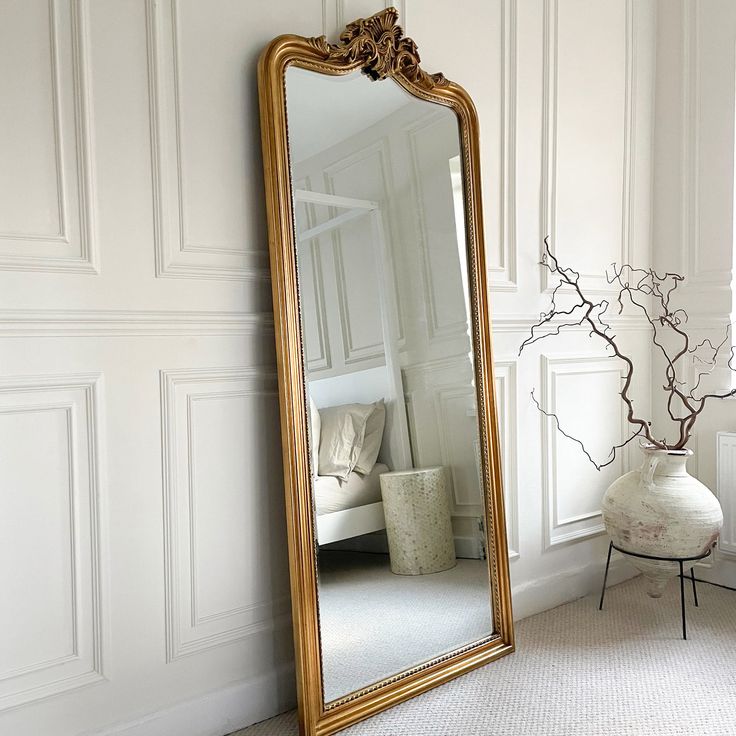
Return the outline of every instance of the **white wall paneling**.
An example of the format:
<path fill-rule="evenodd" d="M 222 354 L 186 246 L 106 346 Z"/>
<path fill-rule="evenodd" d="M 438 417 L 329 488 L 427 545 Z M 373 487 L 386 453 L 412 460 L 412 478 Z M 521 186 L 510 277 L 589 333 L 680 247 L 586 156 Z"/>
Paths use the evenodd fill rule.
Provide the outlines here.
<path fill-rule="evenodd" d="M 724 517 L 724 523 L 718 545 L 719 551 L 732 557 L 736 557 L 736 433 L 728 432 L 720 432 L 717 436 L 717 454 L 716 458 L 717 476 L 717 493 L 723 509 Z"/>
<path fill-rule="evenodd" d="M 733 41 L 734 8 L 711 7 L 707 12 L 694 2 L 682 2 L 682 49 L 681 64 L 682 86 L 682 204 L 681 208 L 682 246 L 682 267 L 688 278 L 688 284 L 712 289 L 714 284 L 721 284 L 728 289 L 728 281 L 723 267 L 730 265 L 729 258 L 723 259 L 729 249 L 715 244 L 730 230 L 733 195 L 734 86 Z M 709 77 L 716 69 L 722 79 L 723 89 L 713 89 L 709 84 Z M 701 43 L 707 45 L 701 53 Z M 725 69 L 724 62 L 730 62 Z"/>
<path fill-rule="evenodd" d="M 382 358 L 384 350 L 379 301 L 376 297 L 376 286 L 378 282 L 377 255 L 375 247 L 365 247 L 365 221 L 357 220 L 333 231 L 331 235 L 337 303 L 340 326 L 339 332 L 344 364 L 349 365 Z M 391 202 L 394 197 L 386 139 L 381 139 L 340 159 L 323 169 L 327 193 L 340 194 L 373 201 Z M 392 285 L 396 293 L 396 283 Z"/>
<path fill-rule="evenodd" d="M 247 217 L 242 196 L 246 174 L 242 165 L 243 143 L 240 139 L 241 110 L 236 106 L 240 98 L 237 82 L 230 89 L 233 100 L 226 95 L 218 96 L 216 109 L 197 101 L 215 79 L 211 72 L 217 67 L 225 77 L 218 82 L 223 85 L 240 79 L 237 47 L 222 43 L 213 45 L 207 52 L 209 73 L 203 75 L 200 39 L 201 23 L 214 21 L 215 31 L 224 34 L 228 32 L 202 5 L 181 3 L 177 0 L 157 2 L 147 0 L 149 84 L 153 165 L 155 225 L 156 276 L 163 277 L 248 280 L 269 278 L 267 249 L 246 246 Z M 195 143 L 207 135 L 206 156 Z"/>
<path fill-rule="evenodd" d="M 659 194 L 654 203 L 653 259 L 659 270 L 677 270 L 686 277 L 678 303 L 690 314 L 688 325 L 692 341 L 707 339 L 719 343 L 734 312 L 733 278 L 734 274 L 734 111 L 736 107 L 736 66 L 733 59 L 736 42 L 736 6 L 726 0 L 670 3 L 658 1 L 656 96 L 655 128 L 658 132 L 653 171 L 654 190 Z M 710 581 L 736 586 L 731 505 L 729 437 L 736 431 L 733 401 L 712 402 L 698 420 L 689 446 L 697 455 L 689 462 L 689 470 L 718 494 L 724 510 L 724 527 L 716 559 L 707 574 Z M 709 388 L 727 391 L 732 385 L 732 377 L 723 365 L 713 372 Z M 656 426 L 671 427 L 663 404 L 655 418 Z M 694 366 L 689 366 L 687 380 L 695 376 Z M 655 374 L 653 386 L 659 382 Z"/>
<path fill-rule="evenodd" d="M 680 196 L 678 217 L 681 225 L 680 270 L 687 278 L 683 295 L 691 314 L 707 315 L 715 323 L 731 310 L 731 286 L 729 276 L 733 266 L 731 242 L 733 238 L 734 88 L 735 80 L 733 56 L 735 14 L 727 2 L 703 7 L 696 3 L 683 2 L 681 6 L 681 39 L 679 69 L 682 78 L 681 117 L 681 137 L 678 141 L 681 161 Z M 669 249 L 657 254 L 658 259 L 672 259 Z M 662 106 L 661 116 L 669 114 L 668 106 Z"/>
<path fill-rule="evenodd" d="M 500 246 L 498 261 L 493 262 L 494 243 L 486 243 L 489 253 L 489 281 L 493 291 L 508 291 L 513 292 L 517 290 L 516 198 L 516 127 L 517 83 L 517 0 L 501 0 L 498 7 L 502 17 L 501 24 L 501 69 L 499 85 L 500 95 L 499 105 L 501 134 L 497 138 L 499 145 L 500 179 L 490 192 L 485 191 L 485 197 L 496 196 L 498 201 L 495 209 L 498 223 L 497 241 Z"/>
<path fill-rule="evenodd" d="M 332 369 L 332 363 L 327 322 L 328 318 L 327 313 L 322 264 L 322 247 L 320 239 L 311 239 L 299 245 L 301 253 L 299 260 L 299 278 L 309 284 L 309 288 L 301 288 L 302 306 L 302 318 L 304 322 L 305 350 L 306 367 L 308 372 Z M 317 225 L 315 207 L 312 203 L 298 202 L 295 206 L 295 217 L 298 231 L 303 232 Z M 294 188 L 312 191 L 311 178 L 305 177 L 295 181 Z"/>
<path fill-rule="evenodd" d="M 562 428 L 568 434 L 584 441 L 585 446 L 598 463 L 606 462 L 611 447 L 622 442 L 630 433 L 619 394 L 625 369 L 618 360 L 596 356 L 570 356 L 558 357 L 542 356 L 542 386 L 540 404 L 547 412 L 557 414 Z M 619 476 L 628 470 L 627 453 L 619 451 L 617 459 L 599 474 L 575 443 L 558 432 L 553 418 L 542 417 L 542 438 L 545 463 L 543 477 L 544 509 L 544 543 L 547 548 L 596 536 L 604 530 L 600 509 L 600 500 L 605 489 Z M 586 396 L 586 402 L 580 402 L 580 396 Z"/>
<path fill-rule="evenodd" d="M 681 194 L 682 198 L 681 219 L 681 272 L 687 270 L 689 279 L 695 277 L 698 272 L 699 214 L 699 160 L 698 121 L 699 117 L 698 100 L 700 86 L 698 79 L 698 29 L 697 22 L 698 12 L 696 3 L 683 2 L 682 49 L 682 64 L 681 69 L 683 89 L 682 102 L 682 120 L 683 130 L 681 154 L 682 158 L 682 181 Z"/>
<path fill-rule="evenodd" d="M 523 187 L 530 172 L 525 171 L 519 180 L 517 140 L 524 148 L 522 159 L 530 149 L 526 125 L 519 126 L 519 109 L 525 115 L 528 109 L 539 110 L 539 90 L 530 91 L 542 73 L 535 60 L 534 83 L 530 87 L 528 78 L 523 79 L 524 89 L 518 88 L 520 53 L 524 55 L 522 67 L 531 56 L 525 42 L 539 46 L 539 29 L 531 27 L 524 16 L 541 16 L 542 3 L 523 4 L 513 0 L 470 0 L 463 11 L 487 41 L 472 48 L 468 45 L 465 27 L 442 23 L 437 20 L 444 13 L 440 9 L 424 12 L 424 4 L 410 5 L 410 28 L 420 39 L 420 53 L 428 71 L 441 71 L 464 86 L 473 96 L 481 120 L 481 144 L 483 203 L 487 272 L 493 292 L 515 293 L 520 289 L 519 264 L 525 264 L 523 250 L 517 241 L 517 217 L 528 218 L 531 210 L 525 201 L 524 211 L 518 211 L 519 181 Z M 531 203 L 536 219 L 538 208 L 538 181 L 536 181 L 536 201 Z M 454 55 L 442 51 L 462 47 L 462 52 Z M 538 179 L 539 163 L 536 156 L 534 177 Z M 533 134 L 536 147 L 541 132 L 535 130 Z M 446 26 L 441 34 L 437 32 L 441 25 Z"/>
<path fill-rule="evenodd" d="M 516 313 L 499 313 L 493 315 L 493 333 L 511 336 L 517 340 L 516 347 L 530 334 L 531 327 L 539 323 L 539 315 Z M 642 332 L 649 329 L 649 324 L 645 317 L 634 314 L 626 315 L 618 315 L 614 314 L 605 320 L 618 333 Z M 574 334 L 579 337 L 589 337 L 590 329 L 585 325 L 569 325 L 564 328 L 565 334 Z M 558 329 L 564 321 L 558 317 L 548 323 L 545 329 L 535 330 L 535 334 L 550 333 Z"/>
<path fill-rule="evenodd" d="M 224 311 L 108 310 L 44 310 L 1 310 L 0 315 L 0 337 L 86 337 L 203 336 L 227 335 L 236 336 L 271 336 L 273 332 L 273 314 Z"/>
<path fill-rule="evenodd" d="M 451 485 L 455 507 L 472 507 L 476 510 L 479 505 L 477 462 L 477 441 L 468 442 L 468 437 L 473 434 L 467 430 L 465 425 L 477 426 L 477 412 L 475 406 L 475 393 L 472 386 L 441 387 L 437 389 L 434 396 L 436 404 L 437 424 L 439 430 L 442 464 L 448 468 L 452 479 Z"/>
<path fill-rule="evenodd" d="M 507 360 L 497 358 L 494 362 L 494 370 L 496 397 L 496 404 L 500 436 L 507 530 L 510 560 L 520 557 L 519 544 L 519 497 L 517 463 L 518 434 L 517 381 L 517 359 Z"/>
<path fill-rule="evenodd" d="M 269 516 L 273 508 L 272 496 L 280 492 L 279 436 L 276 374 L 272 368 L 228 368 L 161 372 L 166 540 L 167 622 L 167 661 L 244 637 L 273 625 L 289 613 L 288 591 L 272 589 L 268 566 L 260 564 L 267 558 L 284 553 L 269 546 Z M 272 493 L 258 492 L 269 487 Z"/>
<path fill-rule="evenodd" d="M 0 546 L 13 563 L 6 586 L 10 608 L 0 606 L 0 733 L 16 736 L 102 734 L 198 736 L 230 732 L 294 704 L 279 435 L 263 199 L 255 61 L 266 42 L 282 33 L 337 36 L 340 25 L 385 7 L 389 0 L 281 0 L 277 3 L 183 0 L 27 0 L 5 4 L 0 29 L 0 86 L 7 111 L 0 118 L 0 430 L 7 452 L 0 453 Z M 574 446 L 545 427 L 528 394 L 540 386 L 539 351 L 512 358 L 545 303 L 538 273 L 540 221 L 551 222 L 557 252 L 598 288 L 603 266 L 631 254 L 638 265 L 648 265 L 655 0 L 467 1 L 454 19 L 443 2 L 394 3 L 429 72 L 441 70 L 472 93 L 480 116 L 487 260 L 493 310 L 497 392 L 515 612 L 528 615 L 599 588 L 606 549 L 595 507 L 609 478 L 596 474 Z M 462 454 L 453 482 L 455 532 L 464 549 L 476 551 L 478 506 L 469 502 L 473 409 L 456 364 L 470 350 L 459 302 L 448 302 L 447 240 L 428 222 L 425 264 L 400 246 L 418 233 L 406 138 L 411 132 L 417 153 L 432 153 L 441 128 L 433 126 L 403 132 L 400 146 L 376 129 L 374 139 L 344 140 L 318 171 L 294 172 L 308 190 L 326 191 L 325 168 L 351 188 L 381 173 L 375 193 L 355 188 L 353 195 L 386 202 L 402 330 L 402 366 L 417 463 L 438 464 Z M 696 14 L 697 54 L 689 57 L 697 127 L 698 247 L 699 299 L 711 299 L 711 277 L 731 231 L 711 225 L 711 204 L 727 196 L 714 164 L 734 81 L 712 71 L 732 65 L 733 43 L 710 43 L 717 15 L 730 17 L 726 0 L 697 5 L 662 0 L 659 27 L 674 10 Z M 551 351 L 547 389 L 555 389 L 563 427 L 592 430 L 595 449 L 618 430 L 601 419 L 619 412 L 616 369 L 596 356 L 583 328 L 538 347 Z M 352 290 L 356 266 L 344 241 L 342 310 L 352 332 L 343 351 L 338 294 L 322 296 L 322 344 L 308 346 L 309 369 L 324 375 L 344 368 L 344 352 L 356 370 L 381 361 L 356 317 L 369 300 Z M 683 197 L 695 196 L 678 177 L 684 154 L 679 147 L 660 152 L 675 172 L 665 178 L 674 202 L 660 212 L 679 237 Z M 736 431 L 725 404 L 698 439 L 699 471 L 715 473 L 714 429 Z M 646 322 L 625 314 L 611 321 L 615 331 L 645 363 L 649 354 Z M 332 237 L 324 236 L 312 253 L 313 279 L 337 283 Z M 656 145 L 672 137 L 685 115 L 681 89 L 674 104 L 660 108 Z M 582 406 L 568 395 L 581 381 L 594 399 Z M 673 78 L 679 86 L 684 41 L 678 36 Z M 330 214 L 324 206 L 302 213 L 317 223 Z M 657 252 L 668 256 L 680 241 L 668 236 Z M 468 27 L 490 43 L 467 44 Z M 649 389 L 641 384 L 636 401 L 649 402 Z"/>
<path fill-rule="evenodd" d="M 588 288 L 609 289 L 603 272 L 610 263 L 631 263 L 631 249 L 634 136 L 633 97 L 636 83 L 636 43 L 633 0 L 599 3 L 593 15 L 586 0 L 544 0 L 544 65 L 543 122 L 541 239 L 549 235 L 551 250 L 565 266 L 573 264 Z M 551 288 L 547 270 L 542 272 L 543 288 Z"/>
<path fill-rule="evenodd" d="M 0 269 L 57 272 L 96 273 L 99 267 L 95 238 L 92 124 L 90 119 L 88 77 L 88 5 L 86 0 L 50 0 L 43 2 L 9 4 L 3 8 L 3 21 L 0 25 L 0 66 L 5 69 L 23 69 L 23 74 L 6 74 L 0 80 L 5 112 L 0 120 L 0 195 L 3 205 L 0 209 Z"/>
<path fill-rule="evenodd" d="M 365 223 L 357 220 L 344 224 L 340 229 L 303 244 L 302 249 L 311 248 L 300 260 L 300 278 L 311 287 L 304 290 L 305 305 L 311 305 L 311 311 L 303 313 L 307 342 L 308 369 L 316 376 L 357 371 L 383 364 L 384 356 L 380 301 L 376 299 L 378 275 L 375 248 L 366 239 Z M 404 234 L 399 228 L 393 215 L 402 209 L 396 200 L 403 183 L 395 183 L 396 176 L 403 176 L 401 162 L 397 160 L 397 147 L 391 145 L 386 133 L 390 126 L 370 127 L 361 138 L 352 137 L 319 154 L 295 163 L 296 179 L 310 190 L 346 194 L 354 198 L 381 202 L 388 249 L 401 261 L 401 252 L 395 248 Z M 406 280 L 400 292 L 401 269 L 396 265 L 387 275 L 396 305 L 392 318 L 400 349 L 406 345 Z M 318 224 L 337 214 L 327 206 L 302 204 L 297 209 L 297 218 L 306 224 Z"/>
<path fill-rule="evenodd" d="M 322 0 L 322 33 L 330 40 L 335 40 L 346 24 L 360 17 L 367 17 L 383 8 L 395 7 L 399 12 L 400 23 L 407 36 L 410 32 L 407 26 L 407 6 L 410 0 Z"/>
<path fill-rule="evenodd" d="M 477 414 L 474 391 L 471 383 L 472 369 L 468 356 L 453 356 L 410 366 L 403 371 L 404 382 L 408 403 L 408 413 L 414 461 L 417 466 L 443 465 L 448 467 L 453 516 L 479 517 L 481 508 L 477 465 Z"/>
<path fill-rule="evenodd" d="M 452 194 L 441 190 L 441 185 L 450 190 L 451 184 L 449 177 L 438 177 L 433 173 L 441 167 L 447 168 L 447 162 L 455 154 L 457 138 L 439 133 L 455 122 L 438 112 L 431 112 L 405 128 L 412 170 L 411 189 L 413 193 L 417 232 L 421 256 L 423 299 L 429 343 L 466 335 L 467 319 L 459 270 L 453 267 L 458 257 L 446 245 L 456 240 L 454 221 L 443 208 L 438 208 L 436 202 L 452 201 Z"/>
<path fill-rule="evenodd" d="M 0 676 L 0 710 L 31 702 L 103 680 L 103 658 L 100 529 L 98 515 L 99 480 L 98 376 L 85 375 L 0 378 L 0 440 L 3 450 L 0 465 L 0 486 L 13 492 L 0 494 L 0 557 L 9 562 L 9 577 L 3 579 L 3 604 L 0 608 L 0 625 L 4 642 Z"/>

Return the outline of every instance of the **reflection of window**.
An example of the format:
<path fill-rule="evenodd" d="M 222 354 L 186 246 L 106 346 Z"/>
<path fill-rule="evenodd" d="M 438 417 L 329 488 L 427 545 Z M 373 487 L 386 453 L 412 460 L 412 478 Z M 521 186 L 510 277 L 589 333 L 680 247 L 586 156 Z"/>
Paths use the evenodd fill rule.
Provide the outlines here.
<path fill-rule="evenodd" d="M 460 159 L 459 155 L 449 159 L 449 168 L 452 186 L 453 207 L 461 276 L 461 281 L 464 295 L 466 314 L 470 316 L 467 258 L 464 216 L 464 201 L 462 175 Z"/>

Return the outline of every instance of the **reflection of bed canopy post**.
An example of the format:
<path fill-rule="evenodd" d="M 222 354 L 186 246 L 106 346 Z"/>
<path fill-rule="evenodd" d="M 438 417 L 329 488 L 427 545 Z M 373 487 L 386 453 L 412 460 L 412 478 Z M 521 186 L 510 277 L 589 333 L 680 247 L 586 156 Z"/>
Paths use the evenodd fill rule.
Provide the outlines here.
<path fill-rule="evenodd" d="M 370 217 L 373 239 L 377 247 L 374 252 L 378 279 L 378 285 L 388 389 L 386 425 L 385 434 L 391 440 L 384 444 L 384 457 L 392 470 L 408 469 L 413 467 L 412 462 L 402 377 L 399 359 L 398 338 L 396 327 L 398 312 L 393 286 L 395 282 L 392 264 L 387 242 L 381 210 L 378 202 L 297 189 L 294 193 L 294 201 L 332 207 L 344 211 L 326 221 L 297 234 L 297 241 L 301 244 L 339 228 L 351 221 L 363 217 Z"/>

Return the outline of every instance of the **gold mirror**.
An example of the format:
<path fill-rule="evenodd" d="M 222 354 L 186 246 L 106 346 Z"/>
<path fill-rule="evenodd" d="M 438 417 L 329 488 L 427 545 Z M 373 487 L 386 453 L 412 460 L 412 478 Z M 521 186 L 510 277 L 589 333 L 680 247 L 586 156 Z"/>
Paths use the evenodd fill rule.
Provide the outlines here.
<path fill-rule="evenodd" d="M 402 34 L 395 9 L 349 24 L 336 45 L 323 38 L 280 36 L 266 48 L 258 65 L 262 132 L 277 343 L 290 566 L 301 729 L 304 734 L 329 734 L 514 650 L 481 211 L 478 124 L 473 102 L 459 85 L 421 70 L 416 45 Z"/>

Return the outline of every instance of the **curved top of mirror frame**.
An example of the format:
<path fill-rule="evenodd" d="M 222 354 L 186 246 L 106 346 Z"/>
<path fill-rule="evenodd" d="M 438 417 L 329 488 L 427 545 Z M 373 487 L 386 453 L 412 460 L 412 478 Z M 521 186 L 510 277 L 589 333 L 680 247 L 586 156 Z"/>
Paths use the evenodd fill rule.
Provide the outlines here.
<path fill-rule="evenodd" d="M 279 377 L 288 532 L 299 703 L 302 733 L 327 735 L 515 650 L 514 641 L 495 402 L 480 190 L 479 135 L 476 109 L 465 89 L 441 75 L 423 71 L 415 42 L 403 35 L 395 8 L 388 8 L 371 17 L 348 24 L 335 45 L 324 37 L 278 36 L 263 51 L 258 68 L 261 123 Z M 472 326 L 480 437 L 480 453 L 489 541 L 488 549 L 494 633 L 489 639 L 439 657 L 330 704 L 323 703 L 320 661 L 315 540 L 310 498 L 311 478 L 307 440 L 307 408 L 297 269 L 296 238 L 289 151 L 285 80 L 289 65 L 333 76 L 360 70 L 373 81 L 392 79 L 415 97 L 451 108 L 458 117 L 462 161 L 469 284 L 472 306 Z"/>

